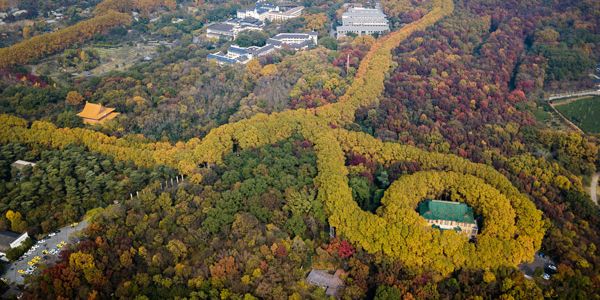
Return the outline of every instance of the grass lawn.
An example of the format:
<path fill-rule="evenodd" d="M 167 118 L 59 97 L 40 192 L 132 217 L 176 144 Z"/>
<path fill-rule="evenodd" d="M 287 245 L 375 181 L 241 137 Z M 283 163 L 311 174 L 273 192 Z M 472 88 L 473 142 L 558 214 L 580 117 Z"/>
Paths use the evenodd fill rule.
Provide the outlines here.
<path fill-rule="evenodd" d="M 588 133 L 596 134 L 600 133 L 600 96 L 595 96 L 597 97 L 582 99 L 569 103 L 555 106 L 561 113 L 584 131 Z"/>

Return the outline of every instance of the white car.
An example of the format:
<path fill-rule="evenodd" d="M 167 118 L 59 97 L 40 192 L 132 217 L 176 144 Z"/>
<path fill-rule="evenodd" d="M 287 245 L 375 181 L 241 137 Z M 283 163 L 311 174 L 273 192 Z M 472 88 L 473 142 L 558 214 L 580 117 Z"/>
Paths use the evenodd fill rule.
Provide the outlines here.
<path fill-rule="evenodd" d="M 48 237 L 52 237 L 56 236 L 56 233 L 54 232 L 49 234 L 48 233 Z"/>
<path fill-rule="evenodd" d="M 542 276 L 543 279 L 548 280 L 550 279 L 550 275 L 546 273 L 545 272 Z"/>

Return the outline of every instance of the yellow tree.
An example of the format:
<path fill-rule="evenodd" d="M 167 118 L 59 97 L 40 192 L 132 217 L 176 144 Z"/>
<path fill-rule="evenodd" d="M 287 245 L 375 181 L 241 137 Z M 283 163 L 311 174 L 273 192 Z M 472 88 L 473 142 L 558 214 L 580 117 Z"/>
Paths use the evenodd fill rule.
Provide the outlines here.
<path fill-rule="evenodd" d="M 31 36 L 31 27 L 29 26 L 25 26 L 24 28 L 23 26 L 22 33 L 23 39 L 29 39 Z"/>
<path fill-rule="evenodd" d="M 27 228 L 27 224 L 23 219 L 22 221 L 22 216 L 20 212 L 15 212 L 11 210 L 8 210 L 6 214 L 6 218 L 11 222 L 11 230 L 15 232 L 24 232 Z"/>
<path fill-rule="evenodd" d="M 325 29 L 328 19 L 325 13 L 320 13 L 316 14 L 311 14 L 305 17 L 306 20 L 308 20 L 305 26 L 305 30 L 314 31 L 319 31 Z"/>

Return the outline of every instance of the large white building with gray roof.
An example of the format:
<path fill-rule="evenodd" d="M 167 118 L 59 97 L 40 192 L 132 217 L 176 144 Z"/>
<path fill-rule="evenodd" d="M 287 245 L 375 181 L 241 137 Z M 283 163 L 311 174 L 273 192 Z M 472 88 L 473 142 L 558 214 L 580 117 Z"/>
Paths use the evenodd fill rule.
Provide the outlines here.
<path fill-rule="evenodd" d="M 250 30 L 255 30 L 260 31 L 264 28 L 264 23 L 259 20 L 251 18 L 246 18 L 242 19 L 238 18 L 233 18 L 222 22 L 210 24 L 207 28 L 206 33 L 207 38 L 219 39 L 222 38 L 228 40 L 234 40 L 240 32 Z"/>
<path fill-rule="evenodd" d="M 352 7 L 342 15 L 342 25 L 337 27 L 337 37 L 343 37 L 351 33 L 359 35 L 367 34 L 384 33 L 390 30 L 389 23 L 386 16 L 379 7 L 374 8 Z"/>
<path fill-rule="evenodd" d="M 257 3 L 254 7 L 247 9 L 242 9 L 237 11 L 237 18 L 254 18 L 263 21 L 269 20 L 274 22 L 281 21 L 285 21 L 290 19 L 299 17 L 304 9 L 304 6 L 298 6 L 283 10 L 280 7 L 270 3 L 260 2 L 262 3 Z"/>
<path fill-rule="evenodd" d="M 311 32 L 309 33 L 281 33 L 269 38 L 264 46 L 260 47 L 255 46 L 247 47 L 241 47 L 237 45 L 231 45 L 226 52 L 220 52 L 209 54 L 206 59 L 214 61 L 221 65 L 228 64 L 247 64 L 251 59 L 270 54 L 275 50 L 283 48 L 297 51 L 307 49 L 317 45 L 317 32 Z"/>

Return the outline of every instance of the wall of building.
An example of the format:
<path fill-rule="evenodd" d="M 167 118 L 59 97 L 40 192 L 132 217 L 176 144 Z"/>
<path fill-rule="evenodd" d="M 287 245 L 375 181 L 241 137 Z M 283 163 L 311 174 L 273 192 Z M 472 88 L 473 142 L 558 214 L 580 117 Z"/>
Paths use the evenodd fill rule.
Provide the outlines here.
<path fill-rule="evenodd" d="M 13 248 L 19 247 L 25 240 L 29 237 L 27 232 L 26 232 L 10 244 L 10 247 Z"/>

